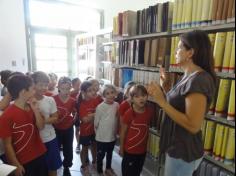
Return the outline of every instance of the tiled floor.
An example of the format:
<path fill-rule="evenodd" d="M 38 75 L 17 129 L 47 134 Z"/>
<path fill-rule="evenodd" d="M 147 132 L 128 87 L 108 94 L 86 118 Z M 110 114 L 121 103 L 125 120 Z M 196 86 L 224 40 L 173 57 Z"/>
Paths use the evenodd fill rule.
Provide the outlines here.
<path fill-rule="evenodd" d="M 74 176 L 82 176 L 81 172 L 80 171 L 81 162 L 80 160 L 80 156 L 74 152 L 74 154 L 73 165 L 71 169 L 70 167 L 71 175 Z M 122 160 L 120 156 L 115 152 L 114 153 L 112 163 L 112 167 L 118 176 L 119 176 L 123 175 L 121 173 L 121 162 Z M 91 176 L 97 176 L 97 174 L 95 170 L 94 169 L 90 169 L 91 173 Z M 63 169 L 61 168 L 58 172 L 58 176 L 63 176 Z M 151 176 L 151 175 L 145 172 L 141 175 L 144 176 Z M 76 142 L 74 142 L 74 149 L 76 146 Z"/>

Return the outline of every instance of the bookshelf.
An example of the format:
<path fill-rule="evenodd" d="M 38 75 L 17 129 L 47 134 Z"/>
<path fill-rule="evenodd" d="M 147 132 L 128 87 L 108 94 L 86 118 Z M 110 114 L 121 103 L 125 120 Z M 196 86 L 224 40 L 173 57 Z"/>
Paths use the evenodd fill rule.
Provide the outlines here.
<path fill-rule="evenodd" d="M 165 38 L 172 39 L 177 36 L 184 33 L 189 32 L 193 30 L 201 30 L 205 31 L 210 34 L 235 31 L 235 20 L 228 20 L 229 16 L 228 15 L 227 21 L 225 17 L 221 16 L 221 21 L 214 22 L 214 18 L 211 18 L 211 11 L 213 14 L 213 9 L 208 9 L 206 8 L 214 5 L 212 4 L 206 6 L 207 1 L 201 2 L 204 3 L 199 5 L 200 1 L 194 0 L 194 2 L 197 2 L 198 10 L 193 6 L 193 11 L 189 10 L 188 9 L 186 13 L 193 13 L 193 19 L 195 20 L 192 21 L 186 21 L 187 16 L 192 16 L 186 14 L 185 19 L 183 14 L 181 19 L 177 19 L 180 21 L 176 21 L 174 14 L 173 17 L 173 24 L 171 29 L 171 27 L 164 31 L 151 33 L 145 32 L 141 34 L 137 32 L 135 35 L 125 36 L 125 37 L 119 34 L 121 36 L 114 36 L 113 41 L 118 42 L 121 49 L 121 53 L 126 53 L 120 57 L 120 55 L 118 56 L 119 60 L 115 63 L 121 63 L 112 65 L 113 69 L 118 69 L 120 73 L 127 69 L 130 70 L 144 72 L 148 72 L 159 73 L 159 67 L 153 67 L 145 65 L 145 55 L 144 58 L 144 64 L 136 64 L 136 61 L 134 63 L 134 58 L 137 59 L 133 55 L 132 50 L 135 42 L 142 41 L 147 42 L 147 40 L 151 40 L 151 44 L 155 39 Z M 208 115 L 207 113 L 205 119 L 231 128 L 235 128 L 235 121 L 230 121 L 225 118 L 217 117 L 214 115 Z M 203 158 L 211 163 L 212 163 L 220 168 L 229 172 L 235 174 L 235 167 L 226 165 L 222 162 L 215 160 L 212 156 L 207 155 Z M 235 80 L 235 73 L 225 73 L 221 72 L 216 72 L 218 78 L 222 79 Z M 169 64 L 169 65 L 165 63 L 166 70 L 170 73 L 183 74 L 182 70 Z M 194 17 L 194 13 L 199 14 L 197 15 L 208 16 L 210 13 L 210 20 L 205 24 L 204 18 L 201 17 L 197 19 Z M 169 59 L 170 63 L 173 57 L 173 53 L 168 53 L 168 50 L 164 61 Z M 150 128 L 150 134 L 159 136 L 160 135 L 155 128 Z M 160 176 L 160 170 L 151 170 L 155 176 Z M 179 23 L 180 23 L 181 27 L 177 29 L 172 27 Z M 149 97 L 148 101 L 155 103 L 152 97 Z M 155 166 L 161 168 L 160 162 L 157 162 Z M 195 27 L 186 27 L 186 24 L 189 25 L 189 22 Z M 196 19 L 196 23 L 200 22 L 199 26 L 193 25 Z M 154 57 L 149 53 L 149 65 L 150 63 L 150 57 Z M 223 11 L 227 10 L 226 5 L 223 6 L 224 10 Z M 146 76 L 141 75 L 144 77 L 144 84 L 146 84 L 145 80 Z M 152 53 L 152 49 L 150 46 L 149 52 Z M 123 77 L 119 77 L 119 81 L 121 81 Z M 177 13 L 174 8 L 173 14 Z M 181 1 L 185 3 L 185 1 L 181 0 L 175 0 L 177 1 Z M 148 18 L 145 22 L 149 23 Z M 185 26 L 183 27 L 181 23 L 184 23 Z M 152 77 L 147 79 L 150 80 L 154 77 L 150 76 Z M 184 9 L 186 4 L 182 5 Z M 146 48 L 142 51 L 145 53 Z M 130 57 L 132 59 L 127 62 Z M 185 13 L 185 8 L 182 12 Z M 202 13 L 198 12 L 201 9 Z M 122 47 L 126 48 L 123 51 Z M 220 2 L 224 4 L 222 0 Z M 200 7 L 204 8 L 203 9 L 199 8 Z M 171 47 L 171 52 L 173 52 Z M 231 9 L 230 7 L 227 9 Z M 148 23 L 146 27 L 148 27 Z M 225 53 L 225 47 L 224 50 Z"/>

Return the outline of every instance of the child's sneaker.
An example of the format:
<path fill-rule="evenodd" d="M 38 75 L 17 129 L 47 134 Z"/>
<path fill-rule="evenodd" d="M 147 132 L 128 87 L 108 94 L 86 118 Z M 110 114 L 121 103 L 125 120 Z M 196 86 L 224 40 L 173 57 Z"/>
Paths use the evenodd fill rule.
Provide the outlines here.
<path fill-rule="evenodd" d="M 90 172 L 89 171 L 88 167 L 81 167 L 80 170 L 81 170 L 81 174 L 84 176 L 91 176 Z"/>
<path fill-rule="evenodd" d="M 106 169 L 105 174 L 107 176 L 117 176 L 113 169 Z"/>

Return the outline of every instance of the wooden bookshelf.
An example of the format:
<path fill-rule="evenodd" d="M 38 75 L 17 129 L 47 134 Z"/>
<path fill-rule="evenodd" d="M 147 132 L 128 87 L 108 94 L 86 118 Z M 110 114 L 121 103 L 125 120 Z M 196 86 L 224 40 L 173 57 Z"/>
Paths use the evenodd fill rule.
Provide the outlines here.
<path fill-rule="evenodd" d="M 226 165 L 222 162 L 218 161 L 215 160 L 212 156 L 206 155 L 205 154 L 204 159 L 216 165 L 221 168 L 225 169 L 225 170 L 230 172 L 234 174 L 235 174 L 235 167 Z"/>
<path fill-rule="evenodd" d="M 235 127 L 235 121 L 230 121 L 224 118 L 213 116 L 215 115 L 206 115 L 206 119 L 209 120 L 216 121 L 214 122 L 220 123 L 224 125 L 230 126 L 231 127 Z"/>
<path fill-rule="evenodd" d="M 137 66 L 133 66 L 123 65 L 113 64 L 112 66 L 113 68 L 122 69 L 126 69 L 124 68 L 138 70 L 142 71 L 155 72 L 159 72 L 160 68 L 158 67 L 148 67 L 141 65 Z"/>
<path fill-rule="evenodd" d="M 209 33 L 219 32 L 223 32 L 235 30 L 235 22 L 231 22 L 233 23 L 220 24 L 218 25 L 202 26 L 186 29 L 173 30 L 168 32 L 152 33 L 149 34 L 139 35 L 128 37 L 114 37 L 113 40 L 114 41 L 118 42 L 119 41 L 138 40 L 147 39 L 151 38 L 164 37 L 168 37 L 177 36 L 181 34 L 189 32 L 193 30 L 201 30 L 205 31 Z"/>

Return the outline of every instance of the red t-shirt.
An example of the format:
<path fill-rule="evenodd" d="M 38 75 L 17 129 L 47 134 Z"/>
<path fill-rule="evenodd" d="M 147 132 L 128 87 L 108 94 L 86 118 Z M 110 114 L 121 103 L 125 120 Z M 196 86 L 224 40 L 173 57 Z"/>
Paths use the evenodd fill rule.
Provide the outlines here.
<path fill-rule="evenodd" d="M 5 111 L 2 115 L 0 119 L 0 138 L 6 138 L 10 137 L 12 138 L 12 142 L 15 153 L 18 160 L 21 164 L 26 164 L 30 162 L 44 154 L 46 151 L 46 149 L 44 145 L 41 140 L 39 133 L 38 128 L 36 127 L 34 114 L 32 110 L 28 111 L 25 111 L 21 109 L 14 105 L 10 105 Z"/>
<path fill-rule="evenodd" d="M 77 100 L 79 93 L 80 92 L 71 92 L 70 96 L 74 99 Z"/>
<path fill-rule="evenodd" d="M 73 112 L 75 111 L 75 105 L 76 101 L 72 98 L 71 97 L 66 101 L 68 102 L 63 102 L 59 97 L 59 95 L 55 95 L 57 96 L 54 96 L 55 101 L 57 105 L 59 119 L 59 123 L 58 123 L 54 125 L 56 129 L 63 130 L 69 129 L 74 123 L 74 119 L 72 113 Z"/>
<path fill-rule="evenodd" d="M 97 99 L 93 99 L 88 101 L 83 101 L 80 103 L 79 112 L 78 111 L 79 117 L 81 120 L 82 122 L 82 119 L 86 117 L 89 113 L 95 113 L 96 109 L 97 105 L 98 107 L 98 103 Z M 80 127 L 80 135 L 83 136 L 87 136 L 94 135 L 95 133 L 94 128 L 94 124 L 93 122 L 87 123 L 85 123 L 81 122 Z"/>
<path fill-rule="evenodd" d="M 127 153 L 132 154 L 142 154 L 146 153 L 147 149 L 147 145 L 149 133 L 149 127 L 152 116 L 153 118 L 153 113 L 152 109 L 148 107 L 145 111 L 144 113 L 139 113 L 135 112 L 131 109 L 128 110 L 123 117 L 123 123 L 128 125 L 128 129 L 127 134 L 125 140 L 124 148 Z"/>
<path fill-rule="evenodd" d="M 98 105 L 103 102 L 103 98 L 99 95 L 97 95 L 97 97 L 95 99 L 95 103 Z"/>
<path fill-rule="evenodd" d="M 125 100 L 125 101 L 122 102 L 119 108 L 119 113 L 120 117 L 123 117 L 127 110 L 128 111 L 131 107 L 131 106 L 129 102 Z"/>

